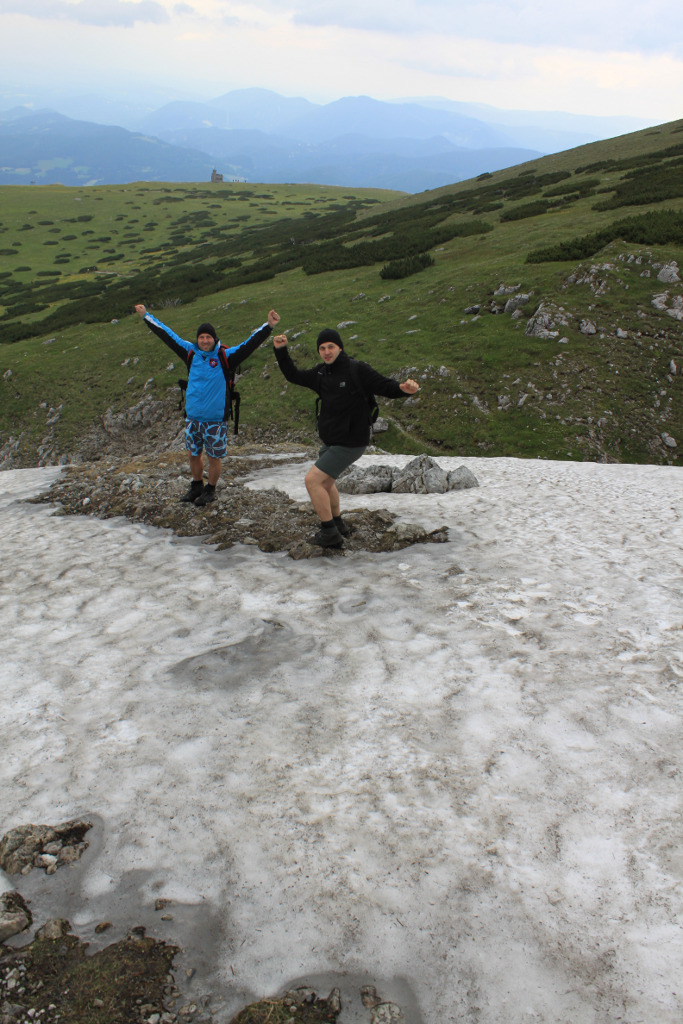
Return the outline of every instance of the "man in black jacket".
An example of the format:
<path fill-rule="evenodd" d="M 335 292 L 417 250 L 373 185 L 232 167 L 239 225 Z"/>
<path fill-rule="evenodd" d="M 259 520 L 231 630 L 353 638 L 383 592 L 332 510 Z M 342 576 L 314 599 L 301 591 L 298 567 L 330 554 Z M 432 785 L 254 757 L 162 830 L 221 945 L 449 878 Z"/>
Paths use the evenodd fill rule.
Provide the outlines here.
<path fill-rule="evenodd" d="M 313 506 L 321 521 L 321 528 L 312 540 L 315 544 L 325 547 L 340 546 L 349 531 L 341 517 L 339 496 L 335 481 L 342 471 L 360 458 L 369 443 L 371 418 L 368 398 L 372 393 L 395 399 L 419 391 L 419 386 L 413 379 L 401 384 L 380 374 L 366 363 L 352 360 L 344 353 L 342 340 L 337 331 L 327 328 L 320 332 L 316 346 L 323 362 L 308 370 L 298 370 L 288 352 L 286 334 L 273 338 L 276 358 L 283 374 L 289 382 L 310 388 L 321 398 L 318 432 L 323 443 L 317 461 L 306 476 L 305 481 Z"/>

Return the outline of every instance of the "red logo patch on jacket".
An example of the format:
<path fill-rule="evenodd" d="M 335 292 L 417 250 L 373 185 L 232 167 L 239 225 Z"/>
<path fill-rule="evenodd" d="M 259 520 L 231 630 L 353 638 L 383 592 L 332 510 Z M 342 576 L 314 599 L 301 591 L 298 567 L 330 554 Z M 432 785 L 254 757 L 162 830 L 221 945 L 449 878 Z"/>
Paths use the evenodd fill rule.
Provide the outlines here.
<path fill-rule="evenodd" d="M 214 368 L 218 366 L 218 360 L 213 358 L 209 360 L 209 363 L 212 368 Z"/>

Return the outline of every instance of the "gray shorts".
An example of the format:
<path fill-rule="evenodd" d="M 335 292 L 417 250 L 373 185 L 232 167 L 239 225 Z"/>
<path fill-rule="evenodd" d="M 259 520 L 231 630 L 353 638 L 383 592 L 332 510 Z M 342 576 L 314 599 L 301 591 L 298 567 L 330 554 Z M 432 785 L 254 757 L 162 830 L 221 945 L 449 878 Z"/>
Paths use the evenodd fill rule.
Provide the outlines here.
<path fill-rule="evenodd" d="M 366 450 L 366 446 L 352 447 L 337 445 L 328 446 L 323 444 L 319 451 L 319 456 L 314 465 L 324 473 L 336 479 L 346 469 L 360 458 Z"/>

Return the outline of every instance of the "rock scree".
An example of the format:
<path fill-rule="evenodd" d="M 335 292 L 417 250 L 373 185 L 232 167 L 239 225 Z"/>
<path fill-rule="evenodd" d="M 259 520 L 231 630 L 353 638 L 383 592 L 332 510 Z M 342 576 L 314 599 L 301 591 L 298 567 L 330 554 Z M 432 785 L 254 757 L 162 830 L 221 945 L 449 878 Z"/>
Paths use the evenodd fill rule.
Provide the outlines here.
<path fill-rule="evenodd" d="M 287 552 L 295 560 L 319 557 L 337 557 L 357 551 L 395 551 L 415 543 L 441 543 L 448 540 L 447 527 L 429 533 L 417 524 L 404 524 L 398 530 L 395 513 L 385 509 L 353 509 L 344 511 L 344 518 L 351 531 L 341 550 L 321 548 L 309 543 L 320 523 L 310 503 L 303 504 L 277 489 L 250 490 L 243 479 L 255 470 L 283 464 L 268 454 L 226 460 L 223 475 L 217 486 L 216 500 L 200 508 L 177 500 L 187 491 L 190 479 L 186 465 L 186 454 L 167 452 L 163 455 L 132 460 L 117 460 L 66 467 L 51 489 L 30 501 L 56 505 L 56 515 L 93 515 L 105 519 L 124 516 L 129 520 L 172 530 L 178 536 L 199 538 L 221 551 L 239 543 L 258 547 L 263 552 Z M 434 474 L 447 477 L 434 462 L 431 474 L 425 468 L 420 480 L 436 478 Z M 310 456 L 287 453 L 292 462 L 304 462 Z M 477 482 L 470 472 L 462 467 L 454 475 L 464 472 Z"/>

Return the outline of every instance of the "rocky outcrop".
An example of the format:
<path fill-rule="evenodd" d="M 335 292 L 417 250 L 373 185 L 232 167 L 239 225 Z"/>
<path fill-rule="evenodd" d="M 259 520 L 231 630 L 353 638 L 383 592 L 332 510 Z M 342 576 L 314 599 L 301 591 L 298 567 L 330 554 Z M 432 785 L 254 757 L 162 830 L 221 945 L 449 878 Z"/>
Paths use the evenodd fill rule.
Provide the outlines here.
<path fill-rule="evenodd" d="M 363 494 L 387 492 L 400 493 L 445 493 L 451 490 L 459 490 L 478 486 L 478 480 L 465 465 L 447 473 L 429 456 L 424 455 L 416 458 L 402 468 L 385 466 L 352 467 L 338 478 L 337 485 L 340 492 L 351 494 Z"/>
<path fill-rule="evenodd" d="M 680 279 L 678 271 L 678 265 L 676 261 L 671 261 L 658 271 L 657 278 L 660 282 L 667 283 L 675 283 L 680 282 Z"/>
<path fill-rule="evenodd" d="M 546 339 L 558 338 L 560 331 L 552 329 L 556 326 L 553 316 L 553 312 L 542 303 L 534 316 L 528 320 L 525 330 L 525 336 Z"/>
<path fill-rule="evenodd" d="M 60 866 L 71 863 L 79 859 L 89 844 L 83 840 L 85 835 L 92 826 L 92 822 L 76 819 L 54 826 L 30 824 L 16 827 L 5 834 L 0 842 L 0 867 L 8 874 L 27 874 L 36 867 L 45 869 L 46 874 L 53 874 Z"/>

